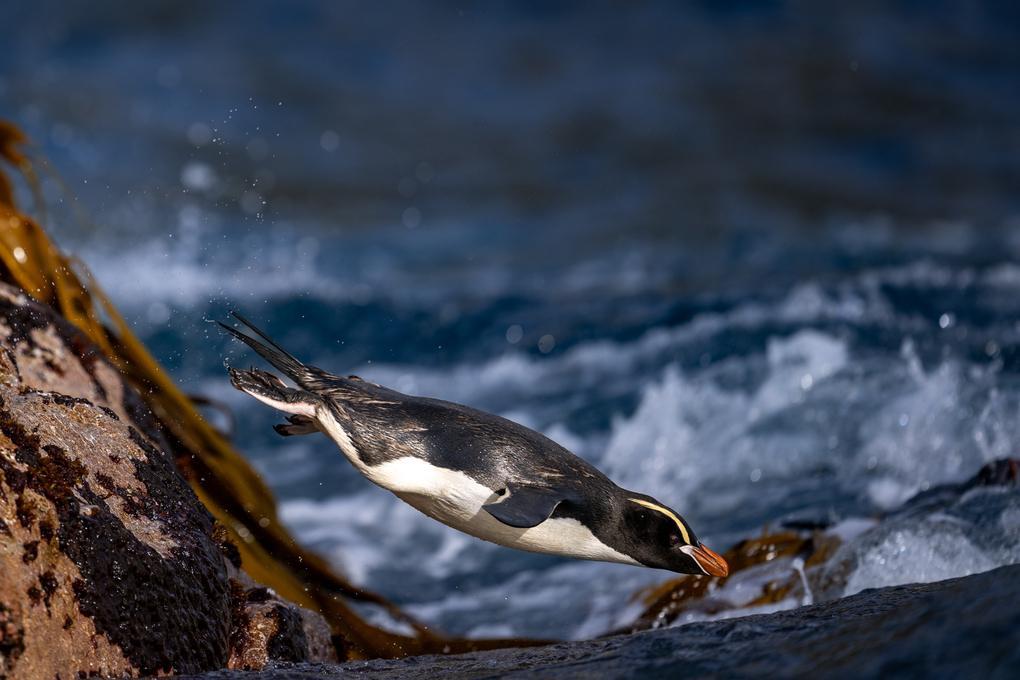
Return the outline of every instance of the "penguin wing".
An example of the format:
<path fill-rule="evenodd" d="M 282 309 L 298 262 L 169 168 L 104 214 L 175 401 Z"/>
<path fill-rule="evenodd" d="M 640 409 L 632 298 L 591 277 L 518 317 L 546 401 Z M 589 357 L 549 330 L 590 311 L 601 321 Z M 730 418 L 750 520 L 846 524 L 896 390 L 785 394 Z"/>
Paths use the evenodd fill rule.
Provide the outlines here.
<path fill-rule="evenodd" d="M 567 490 L 509 483 L 504 493 L 498 501 L 483 506 L 484 510 L 502 523 L 515 528 L 530 528 L 536 526 L 549 518 L 560 502 L 574 499 L 574 495 Z"/>

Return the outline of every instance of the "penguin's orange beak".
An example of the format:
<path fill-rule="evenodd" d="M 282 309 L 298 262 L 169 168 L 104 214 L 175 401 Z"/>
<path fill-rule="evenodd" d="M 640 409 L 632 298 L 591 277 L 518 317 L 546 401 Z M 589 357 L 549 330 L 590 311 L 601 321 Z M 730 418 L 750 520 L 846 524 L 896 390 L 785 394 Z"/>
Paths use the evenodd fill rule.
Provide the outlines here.
<path fill-rule="evenodd" d="M 711 576 L 722 577 L 728 576 L 728 566 L 725 560 L 718 554 L 703 545 L 699 544 L 698 546 L 693 546 L 689 554 L 694 558 L 705 572 Z"/>

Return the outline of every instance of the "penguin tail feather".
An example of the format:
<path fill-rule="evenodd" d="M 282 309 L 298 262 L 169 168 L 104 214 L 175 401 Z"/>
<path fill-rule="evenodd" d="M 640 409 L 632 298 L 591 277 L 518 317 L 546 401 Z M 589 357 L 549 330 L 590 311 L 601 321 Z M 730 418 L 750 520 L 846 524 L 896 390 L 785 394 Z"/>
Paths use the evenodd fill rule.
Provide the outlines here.
<path fill-rule="evenodd" d="M 308 368 L 260 330 L 236 312 L 229 312 L 269 344 L 265 344 L 256 339 L 220 322 L 219 324 L 234 337 L 248 345 L 277 369 L 293 380 L 300 383 L 304 379 L 308 378 L 310 373 Z"/>

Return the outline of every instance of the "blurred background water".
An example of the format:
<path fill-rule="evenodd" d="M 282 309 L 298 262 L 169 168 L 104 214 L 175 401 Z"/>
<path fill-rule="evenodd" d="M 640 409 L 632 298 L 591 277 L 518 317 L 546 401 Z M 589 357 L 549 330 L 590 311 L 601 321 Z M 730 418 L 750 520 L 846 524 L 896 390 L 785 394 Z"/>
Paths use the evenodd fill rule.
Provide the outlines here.
<path fill-rule="evenodd" d="M 188 391 L 224 399 L 238 414 L 237 440 L 272 485 L 295 532 L 353 578 L 451 631 L 475 635 L 589 636 L 625 622 L 627 598 L 638 586 L 667 579 L 666 573 L 513 552 L 447 530 L 360 478 L 324 436 L 279 439 L 269 427 L 279 416 L 230 388 L 222 364 L 257 362 L 210 323 L 236 308 L 302 359 L 337 373 L 354 373 L 408 393 L 440 397 L 496 412 L 541 431 L 598 465 L 622 485 L 654 495 L 680 511 L 714 550 L 787 519 L 835 523 L 873 516 L 934 485 L 965 480 L 986 461 L 1018 453 L 1020 400 L 1020 7 L 1010 2 L 863 2 L 843 4 L 741 0 L 625 3 L 444 1 L 415 3 L 12 0 L 0 8 L 0 114 L 32 134 L 91 214 L 95 228 L 81 228 L 67 199 L 48 187 L 49 228 L 63 248 L 79 253 L 143 339 Z M 1020 558 L 1020 504 L 1013 496 L 983 514 L 981 546 L 954 531 L 926 530 L 870 543 L 850 581 L 855 589 L 978 572 Z"/>

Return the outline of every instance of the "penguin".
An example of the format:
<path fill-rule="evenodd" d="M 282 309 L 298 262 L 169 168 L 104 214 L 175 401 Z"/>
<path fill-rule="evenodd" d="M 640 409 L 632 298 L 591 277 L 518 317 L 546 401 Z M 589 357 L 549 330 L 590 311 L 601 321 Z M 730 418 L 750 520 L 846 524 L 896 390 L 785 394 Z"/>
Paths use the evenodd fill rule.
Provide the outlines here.
<path fill-rule="evenodd" d="M 469 407 L 432 398 L 410 396 L 354 376 L 341 377 L 302 363 L 239 314 L 230 312 L 264 342 L 220 322 L 233 337 L 245 343 L 298 386 L 289 388 L 279 377 L 254 367 L 247 371 L 227 366 L 232 386 L 288 415 L 287 422 L 273 427 L 283 437 L 321 432 L 333 440 L 350 463 L 368 480 L 389 491 L 424 514 L 459 531 L 499 545 L 536 553 L 657 568 L 680 573 L 727 577 L 729 568 L 723 558 L 700 543 L 690 525 L 676 512 L 650 496 L 622 489 L 595 467 L 543 435 L 504 418 Z"/>

